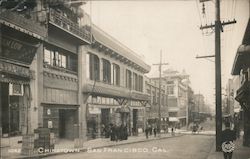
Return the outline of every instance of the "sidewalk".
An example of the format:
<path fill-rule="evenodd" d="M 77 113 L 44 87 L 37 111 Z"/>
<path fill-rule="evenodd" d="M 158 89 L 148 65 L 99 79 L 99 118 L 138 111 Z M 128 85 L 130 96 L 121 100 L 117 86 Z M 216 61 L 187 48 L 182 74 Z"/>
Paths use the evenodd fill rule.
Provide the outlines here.
<path fill-rule="evenodd" d="M 159 136 L 154 137 L 152 134 L 147 140 L 145 134 L 140 134 L 137 136 L 130 136 L 129 135 L 128 140 L 117 141 L 110 141 L 110 139 L 108 138 L 100 138 L 92 140 L 87 141 L 83 143 L 83 147 L 78 150 L 85 153 L 88 149 L 96 149 L 106 147 L 110 147 L 120 145 L 130 144 L 134 143 L 145 142 L 154 140 L 158 140 L 162 139 L 167 138 L 182 136 L 182 134 L 178 133 L 175 134 L 175 136 L 172 136 L 171 133 L 166 133 L 168 134 L 162 134 Z M 23 156 L 19 153 L 13 153 L 7 155 L 9 156 L 5 156 L 5 158 L 12 159 L 21 159 L 28 158 L 32 159 L 39 158 L 56 155 L 65 154 L 64 152 L 51 152 L 49 153 L 41 154 L 37 154 L 32 156 L 26 157 L 28 156 Z M 60 144 L 55 145 L 55 149 L 74 149 L 74 141 L 62 140 L 58 143 Z"/>
<path fill-rule="evenodd" d="M 236 140 L 235 143 L 235 150 L 234 150 L 232 159 L 250 159 L 250 147 L 243 147 L 242 144 L 242 135 L 241 138 Z M 224 159 L 223 154 L 223 152 L 216 152 L 215 150 L 216 146 L 215 145 L 215 141 L 213 146 L 207 158 L 208 159 Z"/>

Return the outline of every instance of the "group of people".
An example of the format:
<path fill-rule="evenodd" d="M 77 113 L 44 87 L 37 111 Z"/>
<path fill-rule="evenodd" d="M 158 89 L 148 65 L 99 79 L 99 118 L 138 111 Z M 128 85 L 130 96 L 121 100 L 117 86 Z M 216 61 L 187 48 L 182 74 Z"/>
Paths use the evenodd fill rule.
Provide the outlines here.
<path fill-rule="evenodd" d="M 106 138 L 110 138 L 111 141 L 116 141 L 127 140 L 128 138 L 128 132 L 127 125 L 124 125 L 122 124 L 119 126 L 116 125 L 111 123 L 112 124 L 106 125 L 108 126 L 103 126 L 103 134 L 105 137 Z"/>
<path fill-rule="evenodd" d="M 146 138 L 148 138 L 149 134 L 151 137 L 152 133 L 154 133 L 154 137 L 156 137 L 157 131 L 157 130 L 156 126 L 153 126 L 149 124 L 146 124 L 145 132 L 146 134 Z"/>

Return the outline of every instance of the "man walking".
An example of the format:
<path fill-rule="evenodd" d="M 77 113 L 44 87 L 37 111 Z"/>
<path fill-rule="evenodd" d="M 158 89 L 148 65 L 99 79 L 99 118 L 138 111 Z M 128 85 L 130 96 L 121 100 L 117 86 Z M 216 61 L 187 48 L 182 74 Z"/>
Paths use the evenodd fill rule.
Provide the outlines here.
<path fill-rule="evenodd" d="M 232 159 L 233 151 L 235 146 L 233 142 L 235 139 L 236 141 L 236 135 L 235 131 L 231 130 L 230 127 L 230 122 L 226 122 L 225 125 L 226 129 L 222 131 L 222 149 L 224 157 L 224 159 Z"/>

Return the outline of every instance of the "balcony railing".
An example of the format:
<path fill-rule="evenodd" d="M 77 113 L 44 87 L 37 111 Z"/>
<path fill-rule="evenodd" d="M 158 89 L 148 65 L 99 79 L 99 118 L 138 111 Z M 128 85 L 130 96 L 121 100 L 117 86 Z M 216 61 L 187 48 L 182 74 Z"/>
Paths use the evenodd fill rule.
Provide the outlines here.
<path fill-rule="evenodd" d="M 86 28 L 80 27 L 79 24 L 76 23 L 72 21 L 68 18 L 59 13 L 55 10 L 51 8 L 50 7 L 49 22 L 67 31 L 76 37 L 85 42 L 90 43 L 91 41 L 91 31 Z"/>
<path fill-rule="evenodd" d="M 246 81 L 248 80 L 244 81 L 244 82 L 236 92 L 237 92 L 237 95 L 244 93 L 244 92 L 249 90 L 250 88 L 250 81 Z"/>
<path fill-rule="evenodd" d="M 27 18 L 23 15 L 17 13 L 13 11 L 7 10 L 6 9 L 2 11 L 0 11 L 0 22 L 7 25 L 19 30 L 22 29 L 24 29 L 24 33 L 25 32 L 29 31 L 29 34 L 31 34 L 36 37 L 37 37 L 37 35 L 41 38 L 45 38 L 47 35 L 47 29 L 46 27 L 41 25 L 35 20 L 31 18 Z M 1 7 L 0 9 L 1 10 Z"/>

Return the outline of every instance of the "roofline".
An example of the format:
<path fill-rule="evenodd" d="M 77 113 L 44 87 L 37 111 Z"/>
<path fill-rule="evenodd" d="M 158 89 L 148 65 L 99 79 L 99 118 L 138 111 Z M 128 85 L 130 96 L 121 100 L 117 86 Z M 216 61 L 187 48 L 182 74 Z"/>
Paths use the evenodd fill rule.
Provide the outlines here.
<path fill-rule="evenodd" d="M 113 49 L 115 48 L 110 48 L 110 46 L 106 46 L 103 42 L 98 40 L 99 39 L 94 39 L 98 42 L 108 48 L 116 52 L 120 55 L 125 57 L 129 60 L 133 62 L 138 65 L 144 69 L 145 69 L 145 72 L 143 73 L 149 73 L 151 69 L 150 65 L 146 64 L 145 62 L 141 60 L 141 58 L 138 54 L 133 51 L 116 39 L 110 35 L 100 28 L 94 24 L 92 22 L 92 29 L 93 29 L 98 32 L 103 36 L 104 36 L 110 40 L 116 45 L 117 45 L 128 52 L 128 54 L 129 52 L 131 57 L 132 55 L 132 58 L 123 54 L 120 52 L 116 50 Z M 93 32 L 92 31 L 92 35 L 95 36 Z M 131 59 L 133 58 L 137 59 L 135 60 Z M 139 63 L 137 62 L 138 60 L 139 62 Z"/>

